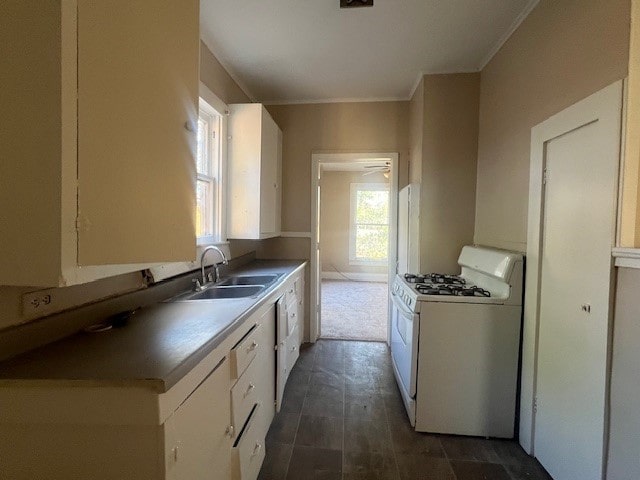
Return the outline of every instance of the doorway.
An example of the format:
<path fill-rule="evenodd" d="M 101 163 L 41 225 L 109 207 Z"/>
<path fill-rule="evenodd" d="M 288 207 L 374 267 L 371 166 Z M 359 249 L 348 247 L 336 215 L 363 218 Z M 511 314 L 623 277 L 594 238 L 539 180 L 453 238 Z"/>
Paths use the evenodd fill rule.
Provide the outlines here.
<path fill-rule="evenodd" d="M 313 202 L 311 286 L 311 340 L 326 338 L 389 342 L 389 321 L 388 286 L 396 271 L 396 256 L 397 154 L 313 154 Z"/>
<path fill-rule="evenodd" d="M 560 480 L 576 478 L 594 480 L 603 479 L 607 431 L 612 295 L 612 271 L 611 250 L 614 245 L 622 99 L 622 84 L 618 82 L 552 117 L 532 130 L 532 154 L 529 222 L 527 288 L 525 300 L 525 336 L 523 354 L 523 401 L 521 441 L 531 444 L 529 449 L 554 478 Z M 527 378 L 534 380 L 529 411 Z M 531 436 L 527 439 L 528 423 L 531 418 Z"/>

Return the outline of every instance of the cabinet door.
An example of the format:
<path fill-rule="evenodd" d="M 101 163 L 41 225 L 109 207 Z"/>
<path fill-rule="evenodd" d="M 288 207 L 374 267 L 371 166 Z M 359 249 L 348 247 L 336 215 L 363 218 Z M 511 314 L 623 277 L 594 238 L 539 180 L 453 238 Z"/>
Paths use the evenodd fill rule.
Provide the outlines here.
<path fill-rule="evenodd" d="M 278 221 L 280 214 L 278 209 L 279 203 L 278 198 L 280 190 L 279 169 L 279 131 L 278 127 L 263 106 L 262 113 L 262 132 L 261 155 L 261 173 L 260 186 L 261 190 L 260 203 L 260 232 L 261 236 L 267 236 L 279 233 Z"/>
<path fill-rule="evenodd" d="M 95 265 L 194 260 L 195 256 L 195 155 L 198 94 L 199 36 L 199 2 L 195 0 L 152 2 L 145 0 L 78 0 L 78 264 Z"/>
<path fill-rule="evenodd" d="M 304 290 L 305 288 L 304 275 L 303 273 L 295 283 L 296 288 L 297 306 L 298 327 L 299 339 L 299 343 L 302 344 L 304 340 L 305 318 Z"/>
<path fill-rule="evenodd" d="M 283 295 L 277 302 L 276 307 L 276 317 L 277 321 L 276 326 L 277 351 L 276 364 L 276 411 L 279 412 L 281 407 L 286 383 L 288 376 L 286 349 L 286 335 L 287 313 L 285 300 L 287 296 Z"/>
<path fill-rule="evenodd" d="M 226 356 L 222 362 L 187 399 L 165 423 L 165 456 L 166 478 L 172 480 L 209 480 L 213 479 L 226 480 L 231 479 L 231 436 L 227 434 L 231 413 L 229 387 L 230 369 Z"/>
<path fill-rule="evenodd" d="M 266 435 L 275 414 L 275 408 L 276 356 L 277 352 L 274 348 L 276 341 L 276 306 L 274 303 L 262 316 L 259 321 L 261 325 L 260 332 L 261 338 L 260 340 L 266 348 L 261 349 L 254 361 L 258 363 L 260 371 L 260 380 L 257 385 L 258 395 L 258 399 L 261 405 L 261 409 L 260 424 L 258 429 L 263 439 Z"/>

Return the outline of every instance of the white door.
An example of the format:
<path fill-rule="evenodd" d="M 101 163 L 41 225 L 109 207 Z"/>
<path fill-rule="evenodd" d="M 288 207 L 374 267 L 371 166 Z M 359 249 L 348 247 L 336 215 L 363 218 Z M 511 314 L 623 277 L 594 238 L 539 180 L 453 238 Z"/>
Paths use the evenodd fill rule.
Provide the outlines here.
<path fill-rule="evenodd" d="M 310 330 L 311 332 L 311 341 L 314 342 L 320 335 L 322 330 L 321 321 L 321 304 L 322 300 L 321 296 L 322 286 L 320 244 L 321 238 L 320 234 L 321 212 L 321 184 L 318 182 L 316 194 L 316 224 L 314 225 L 316 238 L 315 239 L 315 248 L 313 253 L 316 267 L 315 274 L 315 310 L 316 314 L 314 318 L 310 320 L 315 323 Z"/>
<path fill-rule="evenodd" d="M 610 253 L 614 242 L 617 178 L 619 158 L 620 98 L 608 93 L 600 102 L 584 101 L 542 124 L 541 129 L 554 134 L 541 139 L 544 143 L 544 163 L 546 170 L 543 202 L 540 268 L 539 327 L 534 454 L 555 480 L 598 480 L 602 478 L 606 435 L 606 407 L 612 262 Z M 613 108 L 613 114 L 600 114 L 598 107 L 610 113 Z M 531 140 L 537 139 L 535 128 Z"/>

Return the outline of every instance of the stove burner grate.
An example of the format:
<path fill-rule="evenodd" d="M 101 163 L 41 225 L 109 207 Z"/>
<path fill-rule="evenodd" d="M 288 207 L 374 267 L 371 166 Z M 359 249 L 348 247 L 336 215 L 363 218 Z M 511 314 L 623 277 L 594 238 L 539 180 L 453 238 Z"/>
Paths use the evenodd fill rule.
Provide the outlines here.
<path fill-rule="evenodd" d="M 447 285 L 443 284 L 437 284 L 421 283 L 416 285 L 416 289 L 420 294 L 429 295 L 458 296 L 491 297 L 491 295 L 489 291 L 479 287 L 451 284 Z"/>
<path fill-rule="evenodd" d="M 404 274 L 405 280 L 410 283 L 422 284 L 429 283 L 427 284 L 457 285 L 462 285 L 466 284 L 465 279 L 456 275 L 435 273 L 421 274 L 407 274 Z"/>

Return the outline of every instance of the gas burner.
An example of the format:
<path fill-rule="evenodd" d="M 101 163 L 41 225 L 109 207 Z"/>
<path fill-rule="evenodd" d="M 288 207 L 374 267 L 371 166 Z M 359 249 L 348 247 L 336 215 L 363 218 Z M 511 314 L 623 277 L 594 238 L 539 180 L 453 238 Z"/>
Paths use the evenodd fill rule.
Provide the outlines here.
<path fill-rule="evenodd" d="M 456 275 L 442 274 L 436 273 L 426 274 L 427 279 L 432 283 L 440 284 L 455 285 L 463 285 L 467 282 L 464 279 Z"/>
<path fill-rule="evenodd" d="M 490 297 L 491 296 L 490 292 L 479 287 L 454 284 L 445 284 L 421 283 L 416 285 L 415 289 L 421 294 L 426 295 L 460 296 Z"/>
<path fill-rule="evenodd" d="M 423 283 L 424 279 L 424 277 L 420 275 L 405 273 L 404 275 L 404 279 L 409 283 Z"/>
<path fill-rule="evenodd" d="M 451 285 L 428 283 L 422 283 L 416 285 L 416 289 L 419 293 L 427 295 L 456 295 L 456 291 L 458 291 L 461 287 L 455 285 Z"/>
<path fill-rule="evenodd" d="M 438 273 L 416 274 L 410 274 L 408 273 L 404 275 L 405 280 L 410 283 L 423 284 L 459 285 L 463 285 L 467 282 L 462 278 L 456 275 L 442 274 Z"/>
<path fill-rule="evenodd" d="M 465 296 L 486 297 L 490 297 L 491 295 L 489 291 L 485 289 L 478 287 L 473 286 L 475 287 L 465 288 L 464 288 L 460 291 L 459 295 Z"/>

